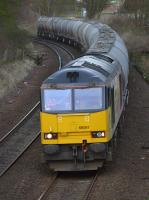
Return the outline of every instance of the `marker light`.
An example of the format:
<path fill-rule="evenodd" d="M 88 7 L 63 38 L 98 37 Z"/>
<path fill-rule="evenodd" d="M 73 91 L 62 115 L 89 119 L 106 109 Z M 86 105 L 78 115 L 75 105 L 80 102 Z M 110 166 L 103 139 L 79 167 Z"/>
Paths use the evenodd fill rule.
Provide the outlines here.
<path fill-rule="evenodd" d="M 95 138 L 101 138 L 105 137 L 105 132 L 103 131 L 100 131 L 96 132 L 92 132 L 92 137 Z"/>

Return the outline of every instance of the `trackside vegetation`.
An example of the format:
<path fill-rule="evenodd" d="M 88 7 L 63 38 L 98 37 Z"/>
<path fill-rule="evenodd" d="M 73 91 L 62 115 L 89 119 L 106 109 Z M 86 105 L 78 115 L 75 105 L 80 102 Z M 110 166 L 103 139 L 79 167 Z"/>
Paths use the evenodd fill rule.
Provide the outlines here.
<path fill-rule="evenodd" d="M 3 60 L 3 57 L 5 53 L 5 50 L 9 51 L 9 50 L 13 49 L 12 54 L 6 58 L 12 60 L 13 60 L 14 55 L 17 48 L 23 48 L 26 42 L 27 38 L 27 33 L 24 31 L 19 29 L 17 25 L 17 19 L 19 11 L 21 5 L 21 1 L 19 0 L 1 0 L 0 3 L 0 40 L 1 48 L 0 53 L 2 60 L 0 61 L 5 61 L 6 59 Z"/>

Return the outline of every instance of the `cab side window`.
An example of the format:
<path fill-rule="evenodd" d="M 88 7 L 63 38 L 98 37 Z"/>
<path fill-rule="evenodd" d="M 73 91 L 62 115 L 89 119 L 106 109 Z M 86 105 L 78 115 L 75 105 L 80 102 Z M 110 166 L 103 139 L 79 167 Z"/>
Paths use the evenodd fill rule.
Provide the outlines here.
<path fill-rule="evenodd" d="M 123 102 L 123 82 L 122 75 L 120 73 L 119 77 L 120 91 L 120 108 L 122 106 Z"/>
<path fill-rule="evenodd" d="M 114 85 L 113 87 L 108 89 L 108 103 L 110 107 L 111 105 L 111 112 L 112 124 L 112 128 L 115 122 L 115 107 L 114 100 L 115 102 L 114 97 Z"/>
<path fill-rule="evenodd" d="M 114 85 L 111 89 L 111 100 L 112 114 L 112 128 L 115 122 L 115 106 L 114 93 Z"/>

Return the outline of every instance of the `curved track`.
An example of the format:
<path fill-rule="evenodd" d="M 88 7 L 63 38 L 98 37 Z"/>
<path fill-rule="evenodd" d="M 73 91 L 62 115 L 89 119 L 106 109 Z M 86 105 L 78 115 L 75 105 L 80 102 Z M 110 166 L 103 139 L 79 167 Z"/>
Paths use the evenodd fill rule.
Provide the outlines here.
<path fill-rule="evenodd" d="M 67 49 L 58 43 L 53 41 L 43 39 L 37 38 L 33 40 L 35 41 L 33 42 L 36 42 L 45 46 L 53 50 L 54 50 L 54 51 L 58 57 L 59 59 L 59 69 L 60 69 L 70 61 L 76 58 L 75 57 L 68 49 Z M 59 55 L 63 55 L 64 56 L 59 56 Z"/>
<path fill-rule="evenodd" d="M 39 129 L 40 131 L 39 122 L 39 108 L 40 102 L 37 102 L 35 106 L 14 126 L 9 132 L 4 135 L 4 137 L 0 138 L 0 161 L 1 159 L 0 166 L 0 176 L 2 176 L 15 162 L 22 154 L 36 139 L 39 135 L 40 134 Z M 36 42 L 45 46 L 52 49 L 54 51 L 58 58 L 59 64 L 59 69 L 74 57 L 71 52 L 70 52 L 66 49 L 60 45 L 58 45 L 55 43 L 50 44 L 48 41 L 42 41 L 37 39 Z"/>

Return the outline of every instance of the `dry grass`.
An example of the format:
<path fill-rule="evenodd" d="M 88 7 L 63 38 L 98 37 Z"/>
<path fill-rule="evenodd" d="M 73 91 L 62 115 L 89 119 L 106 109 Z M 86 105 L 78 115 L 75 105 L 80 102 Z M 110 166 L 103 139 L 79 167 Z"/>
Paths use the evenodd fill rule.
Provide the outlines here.
<path fill-rule="evenodd" d="M 13 62 L 15 63 L 10 63 L 1 67 L 0 74 L 1 83 L 0 86 L 0 98 L 4 97 L 4 95 L 6 95 L 8 91 L 15 90 L 17 90 L 17 83 L 24 79 L 28 74 L 31 69 L 35 66 L 34 62 L 28 59 L 24 59 L 26 60 L 19 61 Z"/>
<path fill-rule="evenodd" d="M 131 59 L 133 63 L 137 70 L 148 83 L 149 83 L 149 54 L 147 53 L 135 53 L 137 54 L 132 54 Z"/>
<path fill-rule="evenodd" d="M 132 19 L 129 19 L 126 15 L 122 16 L 117 15 L 117 16 L 112 17 L 108 22 L 111 27 L 113 27 L 113 29 L 117 31 L 124 40 L 128 49 L 131 61 L 142 76 L 148 83 L 149 81 L 149 39 L 148 30 L 145 30 L 144 27 L 138 26 L 136 26 Z"/>
<path fill-rule="evenodd" d="M 106 22 L 116 31 L 117 31 L 124 40 L 130 53 L 133 52 L 138 52 L 149 51 L 149 36 L 147 32 L 143 27 L 137 26 L 135 24 L 133 20 L 129 19 L 130 18 L 126 15 L 122 16 L 123 15 L 116 15 L 112 17 Z"/>
<path fill-rule="evenodd" d="M 149 52 L 149 36 L 145 34 L 135 32 L 137 33 L 135 34 L 136 33 L 129 31 L 131 32 L 127 31 L 129 32 L 125 32 L 122 34 L 122 38 L 123 38 L 130 53 L 145 52 Z"/>
<path fill-rule="evenodd" d="M 149 76 L 149 54 L 147 55 L 142 55 L 141 60 L 142 65 L 142 69 L 148 73 Z"/>
<path fill-rule="evenodd" d="M 0 13 L 0 18 L 1 16 L 0 24 L 1 22 L 0 43 L 0 47 L 1 45 L 0 52 L 0 98 L 4 97 L 9 91 L 14 90 L 12 89 L 17 90 L 17 84 L 25 78 L 29 73 L 31 69 L 35 66 L 34 61 L 28 59 L 23 55 L 28 51 L 27 47 L 26 47 L 30 40 L 30 33 L 28 29 L 32 26 L 34 17 L 35 19 L 35 13 L 33 12 L 31 8 L 31 4 L 32 0 L 27 0 L 24 2 L 22 2 L 18 0 L 14 2 L 8 2 L 3 0 L 0 4 L 0 11 L 4 11 Z M 26 22 L 29 22 L 25 25 L 29 28 L 23 29 L 19 29 L 19 25 L 22 24 L 23 27 Z"/>

